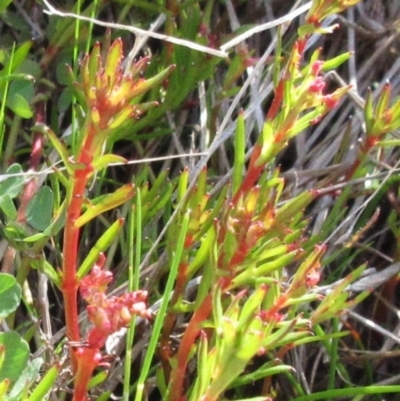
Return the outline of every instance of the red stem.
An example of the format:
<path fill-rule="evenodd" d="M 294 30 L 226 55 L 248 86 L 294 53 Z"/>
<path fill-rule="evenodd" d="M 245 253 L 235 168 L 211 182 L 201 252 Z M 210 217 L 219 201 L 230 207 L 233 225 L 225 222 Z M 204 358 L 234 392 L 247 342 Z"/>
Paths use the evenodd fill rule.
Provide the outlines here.
<path fill-rule="evenodd" d="M 263 164 L 259 166 L 256 165 L 257 161 L 261 154 L 262 148 L 259 144 L 255 144 L 253 150 L 249 163 L 248 171 L 239 189 L 234 196 L 231 202 L 234 207 L 242 195 L 248 193 L 253 187 L 255 183 L 261 175 L 264 169 L 265 165 Z"/>
<path fill-rule="evenodd" d="M 78 306 L 77 299 L 79 283 L 76 276 L 77 270 L 79 236 L 80 230 L 75 224 L 76 220 L 80 217 L 86 187 L 89 176 L 91 172 L 92 153 L 90 146 L 92 140 L 97 131 L 90 124 L 87 129 L 88 130 L 87 139 L 82 148 L 77 160 L 78 166 L 83 166 L 83 168 L 75 170 L 72 179 L 72 189 L 67 210 L 66 223 L 64 231 L 63 251 L 62 284 L 61 288 L 63 295 L 65 310 L 66 330 L 70 341 L 77 342 L 81 341 L 78 318 Z M 77 356 L 75 351 L 71 347 L 72 367 L 75 374 L 78 368 Z"/>
<path fill-rule="evenodd" d="M 78 312 L 77 295 L 79 284 L 76 276 L 77 268 L 79 229 L 75 226 L 75 222 L 80 215 L 84 192 L 87 180 L 87 173 L 83 170 L 78 170 L 73 179 L 73 187 L 71 201 L 67 211 L 67 215 L 66 224 L 64 232 L 63 255 L 62 282 L 62 291 L 64 300 L 65 314 L 67 334 L 70 341 L 78 342 L 81 340 L 80 335 L 78 319 Z M 77 362 L 75 352 L 71 352 L 73 371 L 76 372 L 77 368 Z"/>
<path fill-rule="evenodd" d="M 228 264 L 229 268 L 229 270 L 233 272 L 236 266 L 237 267 L 244 260 L 247 255 L 249 251 L 249 247 L 246 242 L 244 238 L 238 245 L 238 248 Z"/>
<path fill-rule="evenodd" d="M 266 118 L 267 120 L 271 120 L 276 117 L 279 111 L 283 98 L 284 85 L 284 81 L 285 80 L 281 79 L 276 87 L 274 97 L 271 105 L 268 111 Z"/>
<path fill-rule="evenodd" d="M 201 328 L 200 326 L 203 321 L 207 319 L 211 312 L 212 308 L 212 295 L 210 292 L 204 300 L 198 309 L 194 313 L 183 336 L 177 355 L 177 365 L 172 372 L 170 384 L 170 392 L 168 396 L 168 401 L 176 401 L 181 399 L 183 388 L 183 381 L 184 379 L 189 356 L 191 349 L 196 339 L 200 332 Z"/>
<path fill-rule="evenodd" d="M 171 335 L 176 319 L 176 313 L 169 312 L 165 318 L 162 332 L 160 341 L 159 352 L 163 371 L 167 382 L 169 382 L 170 374 L 171 370 L 170 361 L 169 361 L 173 354 L 172 349 L 171 340 L 170 342 Z M 188 268 L 188 262 L 180 263 L 174 291 L 170 304 L 171 306 L 175 306 L 179 299 L 182 295 L 185 288 L 185 284 L 187 280 Z"/>
<path fill-rule="evenodd" d="M 359 154 L 357 158 L 354 162 L 350 169 L 347 172 L 345 176 L 345 181 L 347 181 L 353 178 L 355 173 L 362 163 L 363 161 L 370 151 L 376 144 L 378 140 L 376 136 L 371 138 L 367 138 L 366 142 L 363 144 L 359 152 Z"/>
<path fill-rule="evenodd" d="M 98 365 L 101 358 L 101 356 L 98 349 L 94 348 L 80 348 L 76 354 L 78 357 L 78 366 L 75 379 L 74 393 L 72 401 L 87 401 L 87 387 L 90 380 L 92 376 L 93 372 Z"/>

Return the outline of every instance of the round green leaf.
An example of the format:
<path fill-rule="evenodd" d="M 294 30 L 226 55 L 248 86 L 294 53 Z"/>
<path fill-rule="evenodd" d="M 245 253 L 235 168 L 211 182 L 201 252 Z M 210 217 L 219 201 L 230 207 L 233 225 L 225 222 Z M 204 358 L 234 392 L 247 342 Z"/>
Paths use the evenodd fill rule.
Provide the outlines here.
<path fill-rule="evenodd" d="M 0 345 L 4 345 L 5 349 L 5 359 L 3 364 L 0 370 L 0 381 L 8 379 L 12 382 L 16 381 L 21 375 L 26 366 L 28 360 L 29 354 L 29 347 L 27 343 L 18 333 L 13 331 L 11 331 L 4 333 L 0 333 Z"/>
<path fill-rule="evenodd" d="M 27 210 L 27 220 L 30 225 L 34 228 L 40 231 L 44 231 L 50 224 L 52 219 L 53 203 L 53 194 L 52 190 L 48 187 L 42 187 L 34 196 L 28 205 Z"/>
<path fill-rule="evenodd" d="M 21 288 L 14 277 L 10 274 L 0 273 L 0 319 L 7 317 L 11 313 L 16 310 L 20 302 L 21 296 Z"/>
<path fill-rule="evenodd" d="M 28 119 L 32 117 L 33 113 L 30 106 L 28 102 L 24 97 L 19 94 L 12 94 L 14 95 L 8 97 L 7 101 L 7 105 L 14 113 L 22 118 Z"/>

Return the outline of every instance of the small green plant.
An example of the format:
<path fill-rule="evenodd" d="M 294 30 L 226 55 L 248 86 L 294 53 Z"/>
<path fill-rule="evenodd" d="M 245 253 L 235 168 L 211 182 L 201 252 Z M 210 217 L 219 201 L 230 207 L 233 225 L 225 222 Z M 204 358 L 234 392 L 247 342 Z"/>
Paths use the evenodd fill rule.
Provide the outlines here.
<path fill-rule="evenodd" d="M 12 255 L 3 261 L 3 268 L 12 271 L 14 262 L 18 264 L 16 275 L 0 274 L 0 319 L 4 333 L 0 333 L 0 400 L 70 399 L 79 401 L 111 399 L 117 385 L 108 387 L 107 377 L 122 376 L 121 393 L 124 400 L 161 399 L 167 401 L 214 401 L 231 399 L 253 401 L 284 399 L 274 378 L 283 377 L 290 385 L 291 400 L 303 401 L 400 391 L 399 386 L 352 386 L 337 356 L 338 342 L 352 331 L 339 329 L 340 316 L 370 295 L 368 285 L 355 292 L 353 284 L 363 274 L 367 264 L 354 261 L 356 267 L 321 288 L 322 276 L 334 258 L 350 265 L 353 256 L 343 256 L 361 234 L 357 229 L 346 247 L 331 254 L 326 242 L 345 218 L 344 209 L 354 201 L 347 182 L 365 176 L 371 154 L 393 144 L 386 136 L 400 127 L 400 101 L 390 104 L 391 90 L 387 84 L 375 101 L 369 94 L 364 106 L 365 136 L 344 175 L 314 182 L 312 188 L 293 190 L 285 180 L 276 160 L 294 138 L 317 125 L 346 98 L 352 86 L 328 87 L 326 74 L 350 60 L 351 52 L 326 58 L 322 48 L 308 50 L 312 35 L 330 35 L 338 26 L 324 26 L 324 19 L 353 5 L 359 1 L 314 1 L 297 31 L 295 40 L 284 46 L 279 32 L 273 62 L 264 69 L 274 88 L 255 142 L 250 143 L 245 111 L 237 111 L 229 177 L 214 187 L 217 167 L 214 159 L 196 175 L 189 165 L 177 173 L 148 165 L 138 167 L 133 176 L 113 173 L 114 166 L 126 166 L 131 161 L 119 154 L 119 140 L 127 141 L 138 159 L 167 142 L 172 129 L 165 128 L 165 116 L 172 122 L 172 111 L 194 107 L 186 98 L 205 89 L 204 83 L 219 68 L 226 68 L 219 97 L 201 98 L 203 110 L 211 111 L 205 124 L 211 132 L 218 123 L 224 100 L 241 92 L 239 80 L 249 66 L 258 65 L 251 52 L 242 47 L 225 66 L 223 59 L 197 51 L 218 46 L 223 36 L 211 31 L 211 1 L 207 5 L 166 2 L 143 6 L 145 11 L 166 12 L 165 32 L 174 38 L 155 56 L 124 60 L 123 40 L 106 33 L 104 45 L 79 42 L 84 23 L 79 20 L 74 27 L 58 17 L 51 27 L 55 33 L 31 76 L 26 74 L 30 42 L 13 50 L 0 73 L 1 123 L 15 133 L 4 147 L 5 178 L 0 181 L 1 232 Z M 59 124 L 46 122 L 45 104 L 54 86 L 41 77 L 74 36 L 77 43 L 72 67 L 59 66 L 64 85 L 58 110 L 65 113 L 72 105 L 70 135 L 61 135 Z M 289 358 L 293 351 L 314 342 L 332 359 L 327 386 L 312 394 L 303 387 Z M 54 344 L 40 332 L 40 306 L 28 300 L 31 273 L 54 286 L 54 297 L 62 299 L 62 334 Z M 39 173 L 43 154 L 52 172 L 42 183 L 36 174 L 26 180 L 23 165 L 11 161 L 18 129 L 33 116 L 29 170 Z M 332 191 L 336 204 L 315 233 L 310 230 L 310 209 L 327 194 L 326 186 L 341 185 L 342 193 Z M 128 328 L 121 364 L 109 362 L 107 352 L 114 352 L 109 342 Z M 71 10 L 85 20 L 103 9 L 106 3 L 98 0 L 82 11 L 80 1 Z M 48 358 L 30 358 L 28 340 L 47 349 Z M 17 325 L 21 299 L 33 324 Z M 200 45 L 195 48 L 177 45 L 180 35 Z M 128 266 L 119 278 L 113 258 Z M 41 301 L 48 298 L 47 283 L 37 289 Z M 77 63 L 78 48 L 93 49 Z M 141 359 L 133 370 L 134 351 L 138 346 Z M 344 378 L 344 389 L 335 389 L 336 377 Z M 11 85 L 22 81 L 23 96 Z M 392 232 L 397 233 L 395 215 L 391 215 Z M 17 120 L 9 122 L 6 110 L 15 114 Z M 2 152 L 6 128 L 2 128 L 0 146 Z M 30 93 L 35 78 L 39 93 Z M 122 291 L 110 289 L 118 282 Z"/>
<path fill-rule="evenodd" d="M 131 71 L 125 72 L 122 67 L 123 50 L 121 40 L 117 40 L 110 46 L 105 63 L 101 61 L 100 44 L 96 45 L 91 54 L 82 61 L 81 72 L 81 84 L 77 85 L 73 82 L 75 93 L 85 113 L 85 121 L 77 133 L 71 157 L 68 150 L 49 129 L 43 126 L 43 131 L 58 151 L 67 169 L 67 175 L 60 173 L 59 178 L 66 188 L 66 201 L 59 207 L 65 210 L 65 221 L 63 245 L 63 265 L 57 282 L 63 294 L 64 299 L 67 334 L 71 343 L 78 344 L 82 341 L 78 320 L 78 289 L 88 305 L 88 316 L 94 326 L 89 332 L 83 346 L 71 346 L 71 359 L 74 375 L 74 401 L 86 399 L 87 386 L 94 370 L 102 360 L 100 351 L 109 335 L 130 323 L 132 314 L 148 315 L 145 303 L 147 297 L 145 292 L 139 291 L 116 298 L 106 298 L 105 292 L 112 277 L 111 272 L 102 271 L 103 263 L 95 259 L 102 258 L 102 253 L 107 248 L 122 225 L 122 219 L 109 228 L 97 243 L 95 248 L 78 268 L 79 234 L 83 226 L 101 214 L 126 202 L 134 195 L 134 185 L 128 184 L 111 193 L 92 200 L 82 213 L 85 199 L 85 190 L 91 178 L 113 162 L 123 162 L 122 157 L 104 152 L 115 131 L 130 119 L 137 119 L 148 108 L 155 104 L 138 103 L 140 96 L 166 79 L 172 68 L 166 70 L 149 80 L 141 79 L 139 75 L 147 63 L 146 58 L 133 65 Z"/>
<path fill-rule="evenodd" d="M 29 345 L 17 331 L 9 331 L 0 333 L 0 399 L 15 400 L 23 399 L 29 401 L 34 401 L 42 399 L 50 390 L 53 386 L 60 368 L 58 363 L 51 367 L 45 376 L 39 380 L 40 382 L 34 386 L 33 385 L 40 377 L 40 369 L 44 362 L 42 358 L 37 358 L 29 361 Z M 0 273 L 0 324 L 7 325 L 7 317 L 11 315 L 17 308 L 21 299 L 21 288 L 11 274 Z M 31 387 L 36 387 L 32 390 L 31 391 Z"/>

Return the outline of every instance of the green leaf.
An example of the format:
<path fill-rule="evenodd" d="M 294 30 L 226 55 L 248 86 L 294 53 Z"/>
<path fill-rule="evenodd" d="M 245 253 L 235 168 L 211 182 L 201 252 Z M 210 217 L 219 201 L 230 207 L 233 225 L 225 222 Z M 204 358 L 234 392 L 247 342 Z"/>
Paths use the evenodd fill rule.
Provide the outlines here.
<path fill-rule="evenodd" d="M 10 242 L 17 241 L 21 241 L 25 239 L 29 234 L 29 230 L 27 230 L 27 226 L 26 225 L 13 220 L 10 220 L 5 226 L 1 224 L 0 223 L 1 232 L 2 236 L 5 236 L 7 240 L 12 241 Z M 13 247 L 17 244 L 13 243 Z"/>
<path fill-rule="evenodd" d="M 5 217 L 6 215 L 9 220 L 15 220 L 17 216 L 17 211 L 14 204 L 12 200 L 8 195 L 3 195 L 5 196 L 0 196 L 0 208 L 4 213 Z"/>
<path fill-rule="evenodd" d="M 364 110 L 364 117 L 366 125 L 366 130 L 367 136 L 371 132 L 373 124 L 374 124 L 375 118 L 373 106 L 373 98 L 371 90 L 369 89 L 367 93 Z"/>
<path fill-rule="evenodd" d="M 40 132 L 43 134 L 47 136 L 51 143 L 57 151 L 62 159 L 66 168 L 67 168 L 67 170 L 71 175 L 72 169 L 71 164 L 69 160 L 69 154 L 67 149 L 63 142 L 61 142 L 61 141 L 51 129 L 43 124 L 36 124 L 33 128 L 33 130 Z"/>
<path fill-rule="evenodd" d="M 207 232 L 200 241 L 200 245 L 196 254 L 192 261 L 190 263 L 188 269 L 188 276 L 190 277 L 201 268 L 208 258 L 213 246 L 215 245 L 215 239 L 216 235 L 215 228 L 211 226 Z"/>
<path fill-rule="evenodd" d="M 356 397 L 353 399 L 359 399 L 363 398 L 365 399 L 364 395 L 368 395 L 375 394 L 379 396 L 378 399 L 383 399 L 382 394 L 386 394 L 391 393 L 395 394 L 400 392 L 400 385 L 370 385 L 372 386 L 363 387 L 359 386 L 352 388 L 348 387 L 341 389 L 331 389 L 326 391 L 316 392 L 295 398 L 292 398 L 292 401 L 308 401 L 325 400 L 330 399 L 335 400 L 352 397 Z"/>
<path fill-rule="evenodd" d="M 58 376 L 60 369 L 60 364 L 55 364 L 45 374 L 40 382 L 27 400 L 28 401 L 42 401 L 46 395 L 51 389 L 54 383 Z"/>
<path fill-rule="evenodd" d="M 21 79 L 15 80 L 15 79 L 10 83 L 9 90 L 9 96 L 19 95 L 21 96 L 29 103 L 31 102 L 35 93 L 35 89 L 33 80 L 32 76 L 31 79 Z"/>
<path fill-rule="evenodd" d="M 134 105 L 128 106 L 123 109 L 117 114 L 114 116 L 110 123 L 108 128 L 112 130 L 114 130 L 131 119 L 133 115 L 134 116 L 140 114 L 140 111 L 141 107 L 145 104 L 142 104 L 137 106 Z M 156 106 L 157 104 L 155 101 L 151 106 Z"/>
<path fill-rule="evenodd" d="M 255 293 L 251 294 L 242 307 L 239 320 L 235 330 L 240 331 L 246 332 L 248 328 L 252 322 L 257 311 L 260 310 L 267 290 L 267 285 L 261 285 L 253 292 Z"/>
<path fill-rule="evenodd" d="M 38 241 L 43 238 L 47 237 L 54 236 L 63 228 L 65 224 L 66 217 L 65 202 L 55 214 L 55 217 L 49 226 L 42 233 L 38 233 L 20 238 L 25 242 L 34 242 Z"/>
<path fill-rule="evenodd" d="M 23 73 L 17 73 L 13 74 L 10 74 L 5 76 L 1 76 L 0 79 L 0 83 L 10 81 L 14 81 L 18 79 L 22 80 L 26 80 L 30 81 L 34 80 L 34 77 L 31 75 Z"/>
<path fill-rule="evenodd" d="M 104 67 L 105 73 L 112 85 L 116 78 L 119 73 L 119 69 L 121 62 L 123 58 L 123 51 L 122 46 L 123 48 L 122 40 L 119 38 L 112 43 L 108 52 Z M 93 73 L 92 71 L 91 73 L 96 74 L 97 70 Z"/>
<path fill-rule="evenodd" d="M 273 375 L 286 372 L 293 372 L 296 370 L 292 366 L 288 365 L 276 365 L 277 361 L 275 360 L 266 363 L 255 371 L 249 373 L 241 376 L 232 383 L 228 388 L 232 388 L 249 384 L 253 383 L 257 380 Z M 263 401 L 266 399 L 263 396 L 261 399 Z M 247 401 L 253 400 L 252 398 Z M 255 401 L 258 397 L 254 399 Z"/>
<path fill-rule="evenodd" d="M 12 176 L 8 178 L 7 177 L 4 181 L 0 181 L 0 197 L 4 195 L 8 196 L 12 199 L 19 195 L 20 191 L 22 188 L 24 181 L 24 177 L 21 175 L 18 176 Z M 9 175 L 20 174 L 22 173 L 22 167 L 18 164 L 12 164 L 7 170 L 5 176 Z"/>
<path fill-rule="evenodd" d="M 3 400 L 6 393 L 7 393 L 10 382 L 7 380 L 3 380 L 5 381 L 0 382 L 0 399 Z"/>
<path fill-rule="evenodd" d="M 130 93 L 129 94 L 129 98 L 133 98 L 139 96 L 160 84 L 168 77 L 175 68 L 175 65 L 171 65 L 165 69 L 155 76 L 139 83 L 135 89 Z"/>
<path fill-rule="evenodd" d="M 232 191 L 234 195 L 239 189 L 243 179 L 244 170 L 245 162 L 245 148 L 246 146 L 245 141 L 246 139 L 244 114 L 242 110 L 239 114 L 237 124 L 235 135 L 235 146 L 234 163 Z"/>
<path fill-rule="evenodd" d="M 103 69 L 101 62 L 101 56 L 100 52 L 101 52 L 100 44 L 96 43 L 93 48 L 92 52 L 88 58 L 84 58 L 88 65 L 83 64 L 85 68 L 85 73 L 82 67 L 82 83 L 86 90 L 88 90 L 88 85 L 93 86 L 97 86 L 95 81 L 96 75 Z M 86 81 L 83 80 L 84 76 L 88 80 Z"/>
<path fill-rule="evenodd" d="M 33 43 L 33 39 L 25 42 L 14 52 L 12 60 L 12 67 L 13 71 L 15 70 L 24 62 L 28 55 Z"/>
<path fill-rule="evenodd" d="M 62 91 L 60 96 L 58 100 L 58 111 L 61 113 L 67 111 L 70 106 L 71 106 L 73 97 L 72 96 L 73 94 L 71 88 L 67 87 Z"/>
<path fill-rule="evenodd" d="M 45 186 L 45 187 L 40 188 L 29 203 L 27 209 L 27 221 L 31 226 L 40 231 L 44 231 L 50 224 L 52 219 L 53 209 L 53 193 L 50 187 Z"/>
<path fill-rule="evenodd" d="M 188 185 L 189 179 L 189 171 L 186 167 L 182 172 L 180 176 L 178 184 L 177 197 L 177 201 L 178 203 L 182 201 L 184 199 Z"/>
<path fill-rule="evenodd" d="M 26 366 L 28 360 L 29 354 L 29 347 L 27 343 L 18 333 L 13 331 L 11 331 L 4 333 L 0 333 L 0 345 L 4 345 L 5 349 L 5 359 L 3 364 L 0 370 L 0 381 L 7 379 L 13 382 L 17 380 L 21 375 Z"/>
<path fill-rule="evenodd" d="M 107 392 L 103 392 L 97 399 L 99 401 L 107 401 L 111 399 L 111 394 L 113 394 L 109 391 L 105 391 Z"/>
<path fill-rule="evenodd" d="M 36 380 L 39 376 L 40 370 L 44 362 L 43 358 L 36 358 L 28 363 L 21 375 L 17 380 L 14 385 L 7 397 L 7 401 L 17 401 L 21 400 L 21 396 L 24 390 L 32 385 Z"/>
<path fill-rule="evenodd" d="M 77 274 L 79 280 L 86 275 L 93 266 L 97 260 L 100 254 L 106 250 L 112 243 L 115 239 L 122 226 L 124 222 L 124 219 L 119 219 L 110 226 L 106 231 L 99 239 L 90 251 L 88 255 L 82 263 Z"/>
<path fill-rule="evenodd" d="M 9 75 L 15 71 L 22 63 L 26 58 L 32 45 L 33 41 L 27 41 L 20 46 L 17 50 L 13 51 L 10 58 L 7 63 L 2 63 L 4 64 L 3 68 L 0 72 L 0 77 L 4 77 Z M 4 87 L 3 86 L 3 82 L 0 82 L 0 88 Z"/>
<path fill-rule="evenodd" d="M 316 192 L 311 191 L 307 191 L 302 193 L 301 194 L 285 203 L 276 213 L 275 220 L 274 224 L 281 223 L 286 223 L 290 221 L 298 212 L 302 212 L 307 205 L 315 198 Z"/>
<path fill-rule="evenodd" d="M 129 200 L 134 194 L 134 188 L 133 184 L 127 184 L 110 194 L 108 194 L 100 198 L 96 204 L 90 207 L 76 220 L 75 225 L 77 227 L 81 227 L 97 216 L 122 204 Z"/>
<path fill-rule="evenodd" d="M 1 4 L 0 5 L 0 13 L 1 13 L 6 10 L 7 6 L 11 4 L 12 0 L 3 0 Z"/>
<path fill-rule="evenodd" d="M 381 119 L 384 115 L 385 111 L 389 108 L 389 105 L 391 93 L 391 88 L 390 84 L 386 83 L 383 89 L 380 94 L 378 100 L 375 110 L 375 116 L 377 119 Z"/>
<path fill-rule="evenodd" d="M 113 154 L 105 154 L 95 159 L 97 160 L 95 160 L 92 164 L 93 170 L 98 172 L 112 164 L 116 163 L 120 163 L 122 164 L 127 162 L 128 161 L 124 158 L 120 156 Z"/>
<path fill-rule="evenodd" d="M 151 186 L 151 189 L 147 192 L 142 189 L 142 193 L 143 203 L 150 202 L 151 202 L 159 196 L 162 191 L 162 188 L 168 180 L 169 171 L 167 170 L 162 170 L 158 175 L 158 176 Z"/>
<path fill-rule="evenodd" d="M 106 371 L 101 371 L 101 372 L 95 375 L 90 381 L 88 385 L 88 390 L 90 390 L 94 388 L 96 388 L 96 386 L 98 386 L 106 380 L 108 376 L 108 372 Z"/>
<path fill-rule="evenodd" d="M 342 64 L 349 59 L 352 54 L 351 52 L 347 52 L 340 55 L 329 60 L 324 61 L 322 68 L 322 71 L 329 71 L 337 68 Z"/>
<path fill-rule="evenodd" d="M 51 264 L 44 259 L 44 257 L 37 257 L 30 263 L 32 263 L 32 267 L 44 273 L 56 286 L 60 288 L 61 286 L 61 282 L 60 277 L 58 273 Z"/>
<path fill-rule="evenodd" d="M 18 94 L 15 94 L 8 96 L 6 104 L 15 114 L 22 118 L 28 119 L 32 117 L 33 113 L 31 108 L 28 102 L 22 95 Z"/>
<path fill-rule="evenodd" d="M 8 315 L 16 310 L 20 302 L 21 298 L 21 288 L 14 277 L 12 275 L 4 273 L 0 273 L 0 319 L 7 317 Z"/>

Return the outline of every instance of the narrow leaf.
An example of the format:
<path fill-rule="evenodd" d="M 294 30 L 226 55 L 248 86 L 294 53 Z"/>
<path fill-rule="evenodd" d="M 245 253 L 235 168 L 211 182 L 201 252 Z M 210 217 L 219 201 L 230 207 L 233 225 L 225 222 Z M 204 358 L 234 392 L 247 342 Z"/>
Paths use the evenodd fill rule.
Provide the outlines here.
<path fill-rule="evenodd" d="M 98 259 L 100 254 L 101 253 L 107 250 L 107 249 L 112 243 L 115 239 L 118 233 L 123 225 L 124 221 L 123 219 L 119 219 L 110 226 L 106 231 L 99 239 L 90 251 L 86 258 L 82 263 L 78 271 L 77 275 L 79 279 L 83 278 L 90 270 L 94 265 Z"/>
<path fill-rule="evenodd" d="M 124 203 L 134 196 L 134 184 L 128 184 L 116 190 L 114 193 L 106 195 L 96 204 L 88 209 L 76 220 L 75 225 L 77 227 L 81 227 L 88 222 L 99 215 L 120 205 Z"/>
<path fill-rule="evenodd" d="M 108 52 L 108 53 L 104 68 L 105 70 L 105 74 L 109 80 L 111 85 L 113 85 L 115 78 L 119 74 L 118 70 L 120 67 L 121 61 L 123 57 L 122 42 L 121 38 L 117 38 L 112 44 Z"/>
<path fill-rule="evenodd" d="M 371 90 L 369 89 L 367 93 L 364 110 L 364 117 L 366 125 L 366 131 L 367 135 L 371 133 L 372 128 L 374 121 L 374 120 L 373 99 Z"/>
<path fill-rule="evenodd" d="M 57 379 L 60 368 L 60 364 L 55 364 L 45 374 L 40 382 L 30 396 L 27 401 L 40 401 L 44 400 L 46 395 L 51 389 L 56 379 Z"/>
<path fill-rule="evenodd" d="M 128 161 L 124 158 L 120 156 L 113 154 L 105 154 L 95 159 L 97 160 L 95 160 L 92 164 L 93 169 L 98 172 L 112 164 L 118 164 L 116 163 L 122 164 L 127 162 Z"/>
<path fill-rule="evenodd" d="M 386 83 L 384 86 L 382 91 L 379 97 L 375 111 L 375 115 L 377 119 L 381 119 L 383 116 L 386 110 L 388 109 L 390 100 L 391 92 L 391 88 L 390 84 Z"/>
<path fill-rule="evenodd" d="M 65 146 L 51 129 L 43 124 L 36 124 L 33 128 L 33 130 L 40 132 L 47 136 L 50 141 L 59 154 L 64 163 L 65 167 L 66 167 L 68 172 L 72 173 L 71 163 L 69 161 L 69 154 Z"/>
<path fill-rule="evenodd" d="M 234 162 L 232 182 L 232 191 L 234 195 L 239 189 L 243 179 L 244 168 L 245 162 L 245 124 L 243 110 L 239 114 L 236 128 L 235 137 L 235 147 Z"/>
<path fill-rule="evenodd" d="M 96 86 L 96 82 L 95 80 L 97 75 L 101 74 L 102 67 L 100 51 L 100 44 L 97 42 L 94 46 L 90 56 L 87 57 L 87 65 L 85 65 L 85 81 L 82 81 L 85 87 L 86 91 L 89 87 Z"/>
<path fill-rule="evenodd" d="M 135 90 L 130 93 L 129 96 L 131 98 L 138 96 L 146 92 L 164 81 L 173 70 L 176 66 L 172 65 L 167 68 L 155 76 L 149 79 L 143 81 L 139 84 Z"/>

